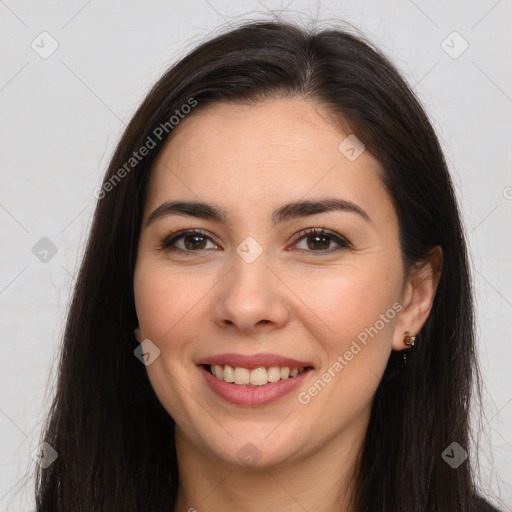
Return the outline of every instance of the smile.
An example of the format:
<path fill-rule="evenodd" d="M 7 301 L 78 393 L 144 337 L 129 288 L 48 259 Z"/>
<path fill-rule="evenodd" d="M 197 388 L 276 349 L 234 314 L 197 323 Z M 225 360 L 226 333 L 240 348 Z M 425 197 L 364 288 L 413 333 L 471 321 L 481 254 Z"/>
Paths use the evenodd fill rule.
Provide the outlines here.
<path fill-rule="evenodd" d="M 202 364 L 197 367 L 203 376 L 209 392 L 213 392 L 212 396 L 234 405 L 254 408 L 267 405 L 289 395 L 310 377 L 314 370 L 310 367 L 276 367 L 247 369 L 243 367 L 228 367 L 226 373 L 226 365 L 213 365 L 214 374 L 211 365 Z M 273 377 L 277 378 L 277 370 L 279 370 L 279 379 L 272 382 Z M 280 377 L 282 371 L 284 379 Z M 232 378 L 233 382 L 228 382 Z"/>
<path fill-rule="evenodd" d="M 295 367 L 290 368 L 286 366 L 282 367 L 274 366 L 266 368 L 262 367 L 251 369 L 240 367 L 234 367 L 227 365 L 216 365 L 206 365 L 206 367 L 217 379 L 222 380 L 227 383 L 233 383 L 237 385 L 254 386 L 264 386 L 271 383 L 296 377 L 305 371 L 304 367 L 299 368 Z"/>

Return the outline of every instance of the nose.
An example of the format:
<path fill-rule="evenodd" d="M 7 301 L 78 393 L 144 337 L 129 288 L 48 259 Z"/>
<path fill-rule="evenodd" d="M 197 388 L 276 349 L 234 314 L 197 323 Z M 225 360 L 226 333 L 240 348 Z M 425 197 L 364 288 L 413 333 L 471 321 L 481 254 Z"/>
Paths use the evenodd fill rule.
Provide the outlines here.
<path fill-rule="evenodd" d="M 218 285 L 212 315 L 216 325 L 225 329 L 229 328 L 247 334 L 266 332 L 282 328 L 289 319 L 289 311 L 286 300 L 286 287 L 273 270 L 269 269 L 264 253 L 255 261 L 248 263 L 237 256 L 231 269 Z"/>

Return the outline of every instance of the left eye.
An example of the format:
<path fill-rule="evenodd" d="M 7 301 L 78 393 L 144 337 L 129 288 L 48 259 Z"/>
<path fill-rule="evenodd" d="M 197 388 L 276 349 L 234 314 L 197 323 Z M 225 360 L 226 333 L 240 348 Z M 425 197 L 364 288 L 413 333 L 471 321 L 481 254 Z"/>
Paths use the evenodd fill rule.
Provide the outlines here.
<path fill-rule="evenodd" d="M 350 247 L 350 243 L 345 238 L 338 234 L 327 230 L 314 228 L 303 231 L 297 235 L 296 241 L 300 240 L 304 240 L 306 244 L 306 249 L 299 248 L 299 250 L 309 252 L 307 251 L 318 252 L 332 252 L 340 249 L 328 249 L 332 242 L 336 243 L 341 248 L 346 248 Z"/>

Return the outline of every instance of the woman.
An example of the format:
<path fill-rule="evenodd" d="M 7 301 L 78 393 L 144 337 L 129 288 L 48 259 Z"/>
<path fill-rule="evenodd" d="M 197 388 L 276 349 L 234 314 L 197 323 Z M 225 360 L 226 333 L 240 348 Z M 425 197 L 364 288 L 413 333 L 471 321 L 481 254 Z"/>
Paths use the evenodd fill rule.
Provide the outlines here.
<path fill-rule="evenodd" d="M 39 471 L 36 494 L 39 511 L 313 510 L 439 512 L 493 510 L 478 495 L 469 463 L 469 403 L 473 383 L 478 383 L 473 326 L 473 303 L 465 242 L 453 188 L 437 138 L 421 106 L 391 63 L 367 42 L 343 30 L 308 31 L 287 23 L 252 22 L 205 42 L 172 67 L 156 84 L 133 117 L 116 150 L 101 188 L 94 193 L 99 200 L 68 318 L 56 395 L 43 438 L 58 454 L 58 459 Z"/>

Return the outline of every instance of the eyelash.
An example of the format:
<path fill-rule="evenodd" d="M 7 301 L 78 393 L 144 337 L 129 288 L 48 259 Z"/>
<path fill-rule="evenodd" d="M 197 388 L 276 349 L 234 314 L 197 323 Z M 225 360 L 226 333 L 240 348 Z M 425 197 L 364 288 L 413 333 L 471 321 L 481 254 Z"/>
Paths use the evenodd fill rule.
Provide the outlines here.
<path fill-rule="evenodd" d="M 335 242 L 340 246 L 338 249 L 320 250 L 319 251 L 299 249 L 300 253 L 316 253 L 325 254 L 335 252 L 344 249 L 351 248 L 352 244 L 344 237 L 332 231 L 321 228 L 307 228 L 296 234 L 293 241 L 294 244 L 304 238 L 312 236 L 325 236 Z M 186 236 L 198 235 L 210 239 L 216 245 L 217 245 L 205 231 L 198 229 L 185 229 L 177 228 L 181 230 L 165 237 L 158 243 L 158 249 L 163 250 L 171 249 L 173 243 Z M 201 249 L 193 251 L 175 248 L 173 250 L 183 253 L 187 256 L 191 256 L 195 253 L 199 253 L 209 249 Z"/>

